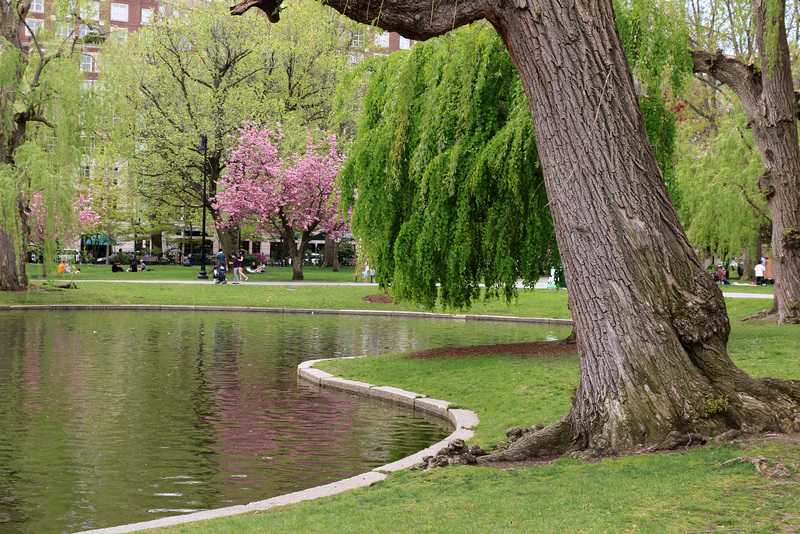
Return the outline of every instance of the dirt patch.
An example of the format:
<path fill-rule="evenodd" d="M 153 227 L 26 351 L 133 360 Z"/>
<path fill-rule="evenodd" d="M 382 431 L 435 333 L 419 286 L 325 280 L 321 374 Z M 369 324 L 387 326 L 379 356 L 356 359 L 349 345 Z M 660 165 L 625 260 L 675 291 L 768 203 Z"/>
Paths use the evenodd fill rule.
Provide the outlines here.
<path fill-rule="evenodd" d="M 389 304 L 393 303 L 393 297 L 388 295 L 382 294 L 376 295 L 368 295 L 362 298 L 363 301 L 371 303 Z"/>
<path fill-rule="evenodd" d="M 479 356 L 498 354 L 507 354 L 515 356 L 557 356 L 577 352 L 577 345 L 573 343 L 565 343 L 561 341 L 540 341 L 509 344 L 480 345 L 476 346 L 438 348 L 412 352 L 407 358 L 416 359 L 455 358 Z"/>

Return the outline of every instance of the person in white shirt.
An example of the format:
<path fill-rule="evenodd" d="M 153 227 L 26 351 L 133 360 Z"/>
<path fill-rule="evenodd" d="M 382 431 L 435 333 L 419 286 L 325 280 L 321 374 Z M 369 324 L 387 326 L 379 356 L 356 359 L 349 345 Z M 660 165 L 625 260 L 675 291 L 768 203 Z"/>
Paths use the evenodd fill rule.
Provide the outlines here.
<path fill-rule="evenodd" d="M 754 269 L 755 270 L 756 282 L 757 285 L 761 285 L 763 281 L 764 277 L 765 267 L 762 263 L 757 263 Z"/>

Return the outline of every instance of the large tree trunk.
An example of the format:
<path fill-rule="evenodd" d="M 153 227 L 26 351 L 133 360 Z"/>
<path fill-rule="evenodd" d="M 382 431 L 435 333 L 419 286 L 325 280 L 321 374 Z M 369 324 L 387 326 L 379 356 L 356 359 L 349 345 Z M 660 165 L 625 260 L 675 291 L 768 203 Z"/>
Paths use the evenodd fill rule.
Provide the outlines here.
<path fill-rule="evenodd" d="M 797 99 L 793 89 L 791 65 L 784 21 L 785 1 L 775 1 L 768 16 L 766 0 L 754 0 L 757 44 L 760 52 L 761 71 L 750 65 L 745 65 L 735 58 L 699 51 L 692 51 L 695 72 L 706 74 L 729 86 L 737 94 L 744 108 L 766 171 L 758 183 L 766 196 L 772 222 L 771 250 L 775 268 L 775 292 L 779 324 L 800 324 L 800 148 L 797 130 Z"/>
<path fill-rule="evenodd" d="M 672 430 L 712 435 L 733 427 L 795 430 L 800 424 L 800 381 L 754 381 L 732 364 L 726 353 L 729 325 L 722 294 L 698 261 L 683 232 L 651 150 L 616 26 L 611 0 L 555 0 L 529 5 L 528 0 L 502 1 L 465 0 L 432 4 L 424 0 L 387 0 L 378 6 L 368 0 L 331 0 L 327 3 L 347 16 L 422 40 L 480 18 L 488 19 L 503 38 L 516 65 L 528 97 L 555 228 L 569 290 L 569 302 L 577 330 L 581 380 L 571 411 L 559 422 L 513 443 L 512 448 L 493 455 L 496 459 L 529 457 L 545 449 L 551 453 L 585 448 L 607 453 L 660 442 Z"/>
<path fill-rule="evenodd" d="M 17 252 L 13 237 L 5 231 L 0 229 L 0 291 L 21 291 L 27 289 L 28 283 L 25 261 L 17 262 Z"/>
<path fill-rule="evenodd" d="M 28 229 L 24 206 L 20 197 L 15 214 L 4 211 L 14 208 L 10 207 L 1 207 L 0 220 L 0 291 L 19 291 L 26 290 L 28 286 L 28 280 L 26 270 Z M 2 226 L 4 220 L 13 233 L 10 233 Z"/>

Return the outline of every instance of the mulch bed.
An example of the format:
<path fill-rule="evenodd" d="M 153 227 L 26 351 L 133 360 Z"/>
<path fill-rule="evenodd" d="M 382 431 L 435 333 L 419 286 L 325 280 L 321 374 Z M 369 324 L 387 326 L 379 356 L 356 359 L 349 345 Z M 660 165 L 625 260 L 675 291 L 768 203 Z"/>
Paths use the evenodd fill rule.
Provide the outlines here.
<path fill-rule="evenodd" d="M 515 356 L 557 356 L 577 352 L 577 345 L 573 343 L 565 343 L 561 341 L 539 341 L 537 342 L 529 342 L 509 344 L 480 345 L 474 346 L 437 348 L 412 352 L 407 358 L 413 359 L 456 358 L 500 354 L 507 354 Z"/>
<path fill-rule="evenodd" d="M 393 303 L 393 297 L 388 295 L 382 294 L 376 295 L 368 295 L 362 298 L 363 301 L 371 303 L 389 304 Z"/>

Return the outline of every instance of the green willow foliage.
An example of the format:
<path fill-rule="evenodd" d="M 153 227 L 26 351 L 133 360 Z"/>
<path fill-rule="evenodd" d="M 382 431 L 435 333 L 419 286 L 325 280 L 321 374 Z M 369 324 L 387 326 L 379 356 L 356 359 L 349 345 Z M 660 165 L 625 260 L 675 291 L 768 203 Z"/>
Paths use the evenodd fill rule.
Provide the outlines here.
<path fill-rule="evenodd" d="M 477 26 L 416 46 L 407 54 L 394 54 L 374 64 L 357 141 L 343 172 L 343 189 L 353 195 L 352 229 L 360 237 L 362 250 L 376 268 L 378 282 L 384 287 L 391 285 L 394 296 L 433 307 L 439 298 L 445 307 L 466 308 L 481 296 L 481 283 L 486 283 L 485 299 L 502 295 L 509 301 L 515 296 L 518 276 L 533 284 L 546 261 L 559 261 L 527 102 L 519 79 L 501 40 L 486 26 Z"/>
<path fill-rule="evenodd" d="M 481 298 L 503 297 L 509 302 L 515 298 L 518 278 L 530 287 L 550 264 L 560 263 L 532 126 L 530 110 L 519 77 L 501 40 L 487 24 L 475 24 L 444 37 L 415 45 L 409 53 L 397 53 L 374 61 L 358 135 L 341 177 L 342 188 L 352 207 L 351 225 L 383 289 L 391 286 L 395 298 L 414 300 L 432 309 L 439 301 L 445 308 L 465 309 Z M 645 100 L 645 121 L 663 169 L 671 168 L 675 129 L 674 118 L 659 101 Z"/>

